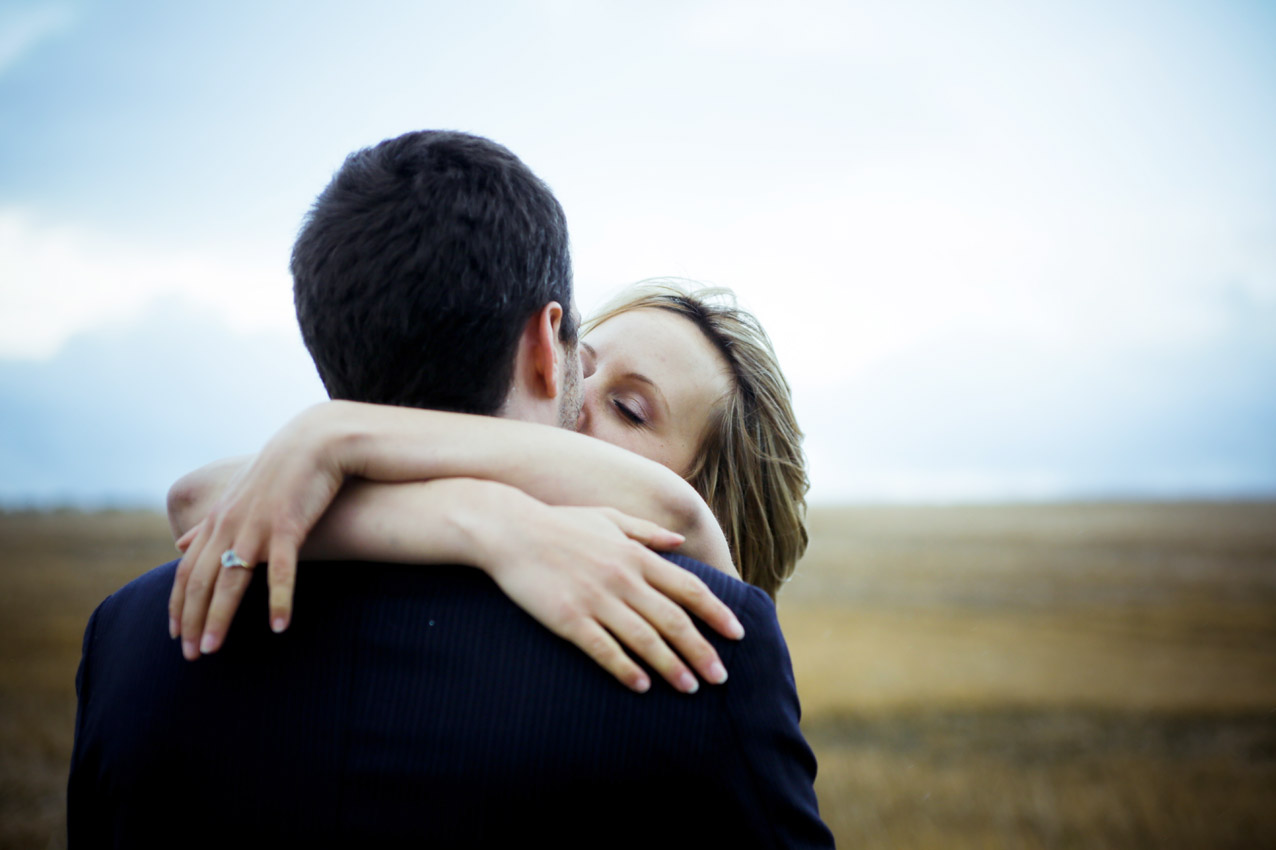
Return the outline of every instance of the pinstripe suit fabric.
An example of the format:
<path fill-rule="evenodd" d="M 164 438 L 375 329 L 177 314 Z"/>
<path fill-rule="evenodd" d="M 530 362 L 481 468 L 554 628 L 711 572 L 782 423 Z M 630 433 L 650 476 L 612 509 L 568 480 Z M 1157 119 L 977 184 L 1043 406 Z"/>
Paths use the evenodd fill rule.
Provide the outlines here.
<path fill-rule="evenodd" d="M 815 760 L 797 728 L 798 708 L 789 660 L 771 602 L 759 591 L 683 557 L 670 559 L 701 576 L 742 620 L 747 638 L 737 643 L 709 634 L 731 675 L 727 684 L 682 696 L 653 675 L 652 692 L 632 694 L 573 646 L 553 635 L 508 601 L 484 574 L 466 567 L 405 567 L 380 564 L 306 564 L 298 582 L 294 622 L 282 636 L 267 630 L 265 572 L 259 569 L 221 652 L 187 664 L 166 631 L 166 604 L 176 562 L 155 569 L 116 592 L 95 611 L 87 627 L 77 685 L 79 700 L 68 802 L 71 847 L 226 846 L 249 840 L 283 846 L 514 846 L 546 840 L 553 846 L 680 846 L 789 847 L 832 846 L 812 793 Z"/>

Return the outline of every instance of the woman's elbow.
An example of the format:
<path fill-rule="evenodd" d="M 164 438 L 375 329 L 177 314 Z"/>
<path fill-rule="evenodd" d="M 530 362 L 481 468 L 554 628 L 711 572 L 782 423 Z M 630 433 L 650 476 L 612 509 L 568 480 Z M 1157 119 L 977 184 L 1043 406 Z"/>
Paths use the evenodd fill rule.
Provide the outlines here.
<path fill-rule="evenodd" d="M 177 480 L 167 491 L 166 508 L 172 532 L 175 539 L 179 538 L 202 518 L 197 513 L 204 487 L 195 473 L 188 473 Z"/>
<path fill-rule="evenodd" d="M 665 493 L 661 500 L 659 521 L 669 530 L 687 537 L 703 533 L 706 518 L 712 520 L 712 514 L 705 502 L 691 486 L 680 480 L 678 489 Z"/>
<path fill-rule="evenodd" d="M 680 501 L 673 510 L 676 526 L 670 529 L 683 535 L 686 541 L 679 551 L 732 576 L 739 577 L 733 562 L 731 553 L 722 529 L 712 511 L 703 499 L 692 488 L 688 487 L 690 495 Z"/>

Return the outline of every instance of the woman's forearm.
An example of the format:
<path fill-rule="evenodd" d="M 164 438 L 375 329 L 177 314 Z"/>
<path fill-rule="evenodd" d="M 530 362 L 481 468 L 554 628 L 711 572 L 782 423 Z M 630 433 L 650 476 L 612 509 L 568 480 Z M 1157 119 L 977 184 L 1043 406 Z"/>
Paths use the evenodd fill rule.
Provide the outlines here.
<path fill-rule="evenodd" d="M 551 504 L 607 505 L 660 522 L 673 530 L 688 523 L 700 498 L 674 471 L 615 446 L 561 428 L 498 418 L 347 402 L 334 402 L 318 406 L 322 450 L 332 452 L 346 475 L 387 482 L 466 476 L 502 481 Z"/>
<path fill-rule="evenodd" d="M 446 563 L 485 567 L 491 563 L 492 541 L 504 531 L 501 522 L 519 511 L 526 517 L 539 506 L 537 501 L 516 489 L 498 482 L 465 478 L 450 478 L 390 485 L 366 481 L 349 481 L 304 543 L 301 554 L 308 560 L 366 560 L 396 563 Z"/>
<path fill-rule="evenodd" d="M 678 551 L 735 575 L 727 543 L 711 511 L 690 485 L 664 466 L 592 438 L 552 427 L 492 418 L 334 401 L 308 410 L 290 424 L 289 444 L 296 451 L 314 454 L 317 464 L 339 469 L 341 473 L 387 483 L 461 477 L 481 478 L 510 485 L 547 504 L 612 507 L 680 534 L 686 539 Z M 380 488 L 348 482 L 328 514 L 345 518 L 337 524 L 324 517 L 309 537 L 316 538 L 305 550 L 306 557 L 341 557 L 418 562 L 442 559 L 421 544 L 409 545 L 425 508 L 398 485 Z M 177 538 L 208 515 L 228 485 L 250 459 L 237 459 L 210 464 L 183 477 L 170 489 L 168 502 L 170 520 Z"/>
<path fill-rule="evenodd" d="M 481 479 L 448 478 L 390 485 L 358 480 L 341 489 L 306 541 L 302 554 L 308 559 L 467 564 L 484 571 L 510 600 L 559 636 L 576 644 L 619 680 L 639 692 L 650 688 L 650 677 L 620 648 L 622 642 L 679 690 L 692 693 L 699 687 L 688 663 L 708 682 L 720 683 L 727 678 L 719 656 L 690 621 L 693 614 L 727 638 L 740 638 L 744 631 L 730 610 L 692 573 L 662 559 L 653 552 L 679 546 L 680 538 L 647 522 L 610 509 L 550 506 L 509 485 Z M 219 649 L 248 584 L 245 571 L 223 569 L 218 553 L 237 547 L 242 535 L 279 531 L 275 524 L 250 530 L 237 522 L 232 493 L 214 511 L 215 522 L 200 529 L 176 574 L 170 606 L 170 630 L 181 634 L 187 659 Z M 276 612 L 275 587 L 293 585 L 297 551 L 282 551 L 273 539 L 257 545 L 271 554 L 268 569 L 272 598 L 272 622 L 285 629 L 292 604 Z M 196 589 L 195 569 L 213 589 L 212 598 Z M 251 474 L 230 484 L 232 491 L 250 487 Z M 242 517 L 260 521 L 264 514 L 250 511 Z M 285 560 L 292 574 L 276 571 Z"/>
<path fill-rule="evenodd" d="M 681 552 L 734 574 L 727 543 L 710 509 L 690 485 L 670 469 L 618 447 L 565 429 L 504 419 L 346 402 L 329 402 L 303 414 L 308 449 L 328 456 L 328 462 L 336 463 L 344 474 L 388 483 L 465 476 L 507 483 L 546 503 L 554 505 L 607 506 L 649 520 L 687 538 Z"/>

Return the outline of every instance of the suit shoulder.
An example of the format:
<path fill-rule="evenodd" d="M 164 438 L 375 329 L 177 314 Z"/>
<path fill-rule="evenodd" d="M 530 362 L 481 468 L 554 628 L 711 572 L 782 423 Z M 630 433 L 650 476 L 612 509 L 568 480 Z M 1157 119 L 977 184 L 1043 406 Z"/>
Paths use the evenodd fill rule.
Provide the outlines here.
<path fill-rule="evenodd" d="M 138 607 L 154 607 L 156 599 L 162 600 L 166 608 L 179 559 L 167 563 L 154 568 L 129 582 L 108 596 L 95 610 L 94 617 L 109 621 L 122 611 L 130 611 Z"/>
<path fill-rule="evenodd" d="M 695 574 L 726 604 L 739 614 L 741 609 L 755 612 L 764 618 L 768 613 L 771 618 L 775 618 L 775 605 L 768 595 L 758 588 L 699 561 L 685 556 L 666 552 L 663 557 Z"/>
<path fill-rule="evenodd" d="M 777 673 L 784 671 L 791 678 L 789 653 L 780 628 L 775 603 L 764 591 L 696 560 L 675 554 L 664 554 L 666 558 L 699 576 L 714 594 L 736 614 L 745 630 L 746 640 L 730 643 L 748 656 L 754 656 L 762 668 Z"/>
<path fill-rule="evenodd" d="M 756 845 L 788 848 L 833 846 L 832 836 L 821 821 L 813 786 L 816 769 L 815 758 L 799 727 L 801 712 L 788 649 L 779 625 L 775 604 L 765 592 L 686 557 L 665 555 L 696 574 L 738 615 L 746 634 L 740 642 L 715 642 L 722 653 L 724 643 L 731 643 L 723 658 L 731 678 L 716 692 L 726 720 L 731 754 L 738 755 L 746 765 L 735 778 L 756 819 L 753 832 Z"/>
<path fill-rule="evenodd" d="M 778 679 L 788 691 L 794 689 L 790 655 L 780 626 L 775 602 L 762 590 L 695 560 L 679 555 L 665 554 L 666 558 L 699 576 L 714 594 L 735 613 L 744 629 L 746 638 L 740 641 L 721 640 L 715 633 L 706 633 L 709 638 L 721 652 L 726 652 L 732 665 L 747 665 L 755 669 L 761 677 L 771 680 Z"/>

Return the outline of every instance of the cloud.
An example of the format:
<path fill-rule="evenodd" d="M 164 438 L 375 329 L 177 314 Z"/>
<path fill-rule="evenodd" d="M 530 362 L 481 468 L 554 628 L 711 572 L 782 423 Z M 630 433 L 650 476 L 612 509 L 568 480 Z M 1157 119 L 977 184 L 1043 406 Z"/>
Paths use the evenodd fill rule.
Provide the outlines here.
<path fill-rule="evenodd" d="M 808 59 L 844 55 L 848 47 L 859 46 L 856 29 L 852 24 L 863 23 L 866 16 L 856 14 L 844 4 L 832 2 L 791 2 L 782 6 L 757 0 L 735 0 L 728 2 L 717 1 L 690 5 L 678 33 L 690 47 L 698 49 L 709 48 L 731 53 L 761 54 L 773 57 Z"/>
<path fill-rule="evenodd" d="M 1100 352 L 997 334 L 950 334 L 879 362 L 834 387 L 798 396 L 798 414 L 807 431 L 815 499 L 922 501 L 1107 498 L 1228 498 L 1276 495 L 1276 340 L 1269 333 L 1276 320 L 1276 308 L 1237 300 L 1223 335 L 1191 342 Z"/>
<path fill-rule="evenodd" d="M 796 400 L 799 419 L 807 434 L 815 501 L 1008 500 L 1022 498 L 1273 496 L 1276 488 L 1276 343 L 1267 331 L 1276 324 L 1276 309 L 1232 292 L 1226 333 L 1188 345 L 1168 344 L 1121 352 L 1097 352 L 1010 336 L 960 332 L 920 341 L 833 384 L 799 387 Z M 237 332 L 213 312 L 186 300 L 155 301 L 129 320 L 75 334 L 48 360 L 0 360 L 0 505 L 161 505 L 166 489 L 178 476 L 215 458 L 254 451 L 296 411 L 325 397 L 295 331 Z"/>
<path fill-rule="evenodd" d="M 258 331 L 292 338 L 285 254 L 299 214 L 348 149 L 426 120 L 487 133 L 515 148 L 558 192 L 570 217 L 582 308 L 618 284 L 654 274 L 680 274 L 734 287 L 766 324 L 801 402 L 819 489 L 826 493 L 1023 494 L 1238 486 L 1270 480 L 1265 396 L 1276 383 L 1269 347 L 1237 348 L 1246 313 L 1276 327 L 1274 112 L 1252 106 L 1270 100 L 1272 15 L 1249 4 L 1166 8 L 1151 16 L 1131 7 L 799 2 L 781 12 L 764 2 L 633 5 L 544 0 L 484 30 L 467 6 L 385 37 L 376 20 L 319 11 L 298 24 L 276 9 L 177 6 L 160 16 L 125 2 L 120 14 L 85 16 L 54 62 L 12 68 L 74 21 L 67 7 L 27 5 L 0 12 L 0 74 L 31 117 L 22 133 L 9 133 L 0 210 L 0 356 L 6 378 L 46 385 L 0 395 L 5 432 L 38 446 L 73 422 L 130 421 L 110 396 L 80 408 L 82 370 L 119 395 L 137 383 L 141 410 L 182 382 L 114 377 L 88 358 L 71 370 L 65 358 L 85 345 L 109 361 L 113 333 L 156 339 L 154 300 L 170 292 L 203 326 L 170 347 L 184 359 L 193 347 L 244 365 L 230 346 Z M 234 401 L 259 392 L 250 374 L 239 389 L 203 364 L 185 369 Z M 281 24 L 302 26 L 306 37 L 275 45 Z M 28 429 L 13 405 L 24 398 L 34 412 Z M 419 74 L 391 74 L 408 60 Z M 331 62 L 334 48 L 358 61 Z"/>
<path fill-rule="evenodd" d="M 5 270 L 4 286 L 0 290 L 0 358 L 42 358 L 50 356 L 74 334 L 86 328 L 135 318 L 158 296 L 184 298 L 221 316 L 234 330 L 272 329 L 283 331 L 294 325 L 290 281 L 282 260 L 278 267 L 229 260 L 225 257 L 155 247 L 116 237 L 96 229 L 61 223 L 47 223 L 21 208 L 0 207 L 0 267 Z"/>
<path fill-rule="evenodd" d="M 217 458 L 255 451 L 295 412 L 326 397 L 296 331 L 240 333 L 200 306 L 176 299 L 154 303 L 130 320 L 74 335 L 48 360 L 0 360 L 0 504 L 162 505 L 166 489 L 180 474 Z"/>
<path fill-rule="evenodd" d="M 0 76 L 14 67 L 39 44 L 70 28 L 75 23 L 76 15 L 68 5 L 46 3 L 38 5 L 26 5 L 16 4 L 12 7 L 0 10 Z"/>

